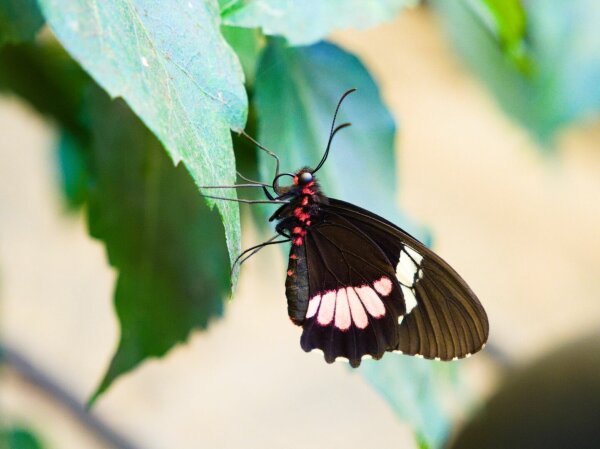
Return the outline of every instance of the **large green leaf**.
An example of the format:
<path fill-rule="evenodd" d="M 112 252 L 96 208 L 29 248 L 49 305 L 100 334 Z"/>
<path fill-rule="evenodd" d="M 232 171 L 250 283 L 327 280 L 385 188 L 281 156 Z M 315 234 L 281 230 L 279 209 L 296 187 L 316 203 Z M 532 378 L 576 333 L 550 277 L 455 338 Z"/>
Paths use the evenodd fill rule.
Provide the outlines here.
<path fill-rule="evenodd" d="M 256 81 L 256 103 L 259 122 L 258 139 L 280 155 L 283 171 L 292 171 L 306 165 L 314 167 L 322 156 L 327 140 L 332 117 L 337 101 L 344 90 L 355 87 L 359 90 L 348 97 L 339 114 L 339 123 L 352 120 L 353 126 L 342 131 L 336 138 L 330 157 L 318 174 L 325 193 L 361 205 L 394 221 L 417 236 L 426 237 L 426 233 L 401 214 L 396 205 L 396 165 L 394 149 L 395 124 L 391 115 L 383 103 L 374 80 L 357 58 L 329 43 L 320 43 L 309 47 L 287 48 L 279 41 L 271 41 L 260 61 Z M 400 417 L 410 422 L 422 442 L 434 448 L 445 436 L 448 429 L 447 411 L 442 408 L 438 394 L 441 376 L 436 375 L 441 366 L 434 363 L 388 353 L 381 361 L 364 364 L 359 370 L 365 377 L 390 404 Z M 274 165 L 272 159 L 260 152 L 259 163 L 264 181 L 271 179 Z"/>
<path fill-rule="evenodd" d="M 89 223 L 91 235 L 104 241 L 110 262 L 119 272 L 115 294 L 115 303 L 121 326 L 121 335 L 119 346 L 106 375 L 93 398 L 104 391 L 117 376 L 130 370 L 146 357 L 162 355 L 178 342 L 185 340 L 192 328 L 206 327 L 211 317 L 222 314 L 223 299 L 230 287 L 227 250 L 222 237 L 223 228 L 216 213 L 210 211 L 199 198 L 192 179 L 182 167 L 173 167 L 159 142 L 121 101 L 112 102 L 101 92 L 91 99 L 91 123 L 93 132 L 89 200 Z"/>
<path fill-rule="evenodd" d="M 158 137 L 176 163 L 182 160 L 198 185 L 215 185 L 232 183 L 235 179 L 235 168 L 230 129 L 242 129 L 246 120 L 247 100 L 243 84 L 243 73 L 236 57 L 219 32 L 219 8 L 216 0 L 192 0 L 178 3 L 150 0 L 39 0 L 47 21 L 57 37 L 67 50 L 112 97 L 122 96 L 134 111 Z M 230 256 L 238 255 L 240 234 L 238 206 L 234 202 L 220 201 L 215 204 L 222 215 Z"/>
<path fill-rule="evenodd" d="M 0 46 L 6 43 L 18 43 L 24 41 L 28 41 L 33 39 L 43 24 L 43 18 L 36 0 L 0 0 Z"/>
<path fill-rule="evenodd" d="M 527 127 L 543 142 L 550 141 L 559 128 L 574 121 L 596 116 L 600 107 L 600 60 L 597 55 L 600 44 L 600 3 L 593 0 L 528 0 L 523 2 L 527 16 L 526 44 L 532 67 L 527 72 L 519 71 L 512 62 L 506 59 L 497 44 L 479 18 L 465 1 L 447 1 L 437 0 L 435 4 L 445 25 L 459 52 L 479 76 L 486 82 L 504 109 Z"/>
<path fill-rule="evenodd" d="M 221 314 L 223 298 L 229 289 L 227 253 L 218 214 L 205 207 L 190 176 L 183 167 L 175 168 L 156 139 L 122 101 L 111 102 L 69 56 L 52 42 L 3 47 L 0 51 L 0 89 L 17 94 L 61 127 L 61 137 L 58 150 L 65 194 L 73 205 L 88 204 L 90 234 L 104 242 L 111 263 L 118 271 L 115 301 L 121 325 L 121 342 L 98 393 L 103 392 L 118 375 L 131 369 L 147 357 L 163 355 L 169 348 L 185 339 L 192 328 L 206 328 L 209 318 Z"/>
<path fill-rule="evenodd" d="M 0 428 L 0 449 L 41 449 L 44 447 L 36 435 L 28 429 L 20 426 L 12 426 L 5 428 Z"/>
<path fill-rule="evenodd" d="M 291 45 L 304 45 L 313 43 L 325 37 L 337 29 L 351 28 L 364 29 L 392 19 L 405 7 L 416 5 L 419 0 L 302 0 L 220 0 L 224 24 L 254 28 L 260 27 L 265 35 L 277 35 L 285 37 Z"/>

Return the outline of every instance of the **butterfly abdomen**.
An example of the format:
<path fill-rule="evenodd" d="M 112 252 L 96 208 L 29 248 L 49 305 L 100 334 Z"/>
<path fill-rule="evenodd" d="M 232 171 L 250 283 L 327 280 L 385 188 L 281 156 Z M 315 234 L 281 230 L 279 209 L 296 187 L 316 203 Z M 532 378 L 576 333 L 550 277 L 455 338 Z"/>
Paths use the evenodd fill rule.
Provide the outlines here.
<path fill-rule="evenodd" d="M 302 246 L 291 245 L 290 254 L 286 282 L 286 293 L 288 305 L 288 314 L 293 323 L 297 325 L 302 325 L 306 315 L 308 306 L 309 292 L 307 267 L 305 250 Z"/>

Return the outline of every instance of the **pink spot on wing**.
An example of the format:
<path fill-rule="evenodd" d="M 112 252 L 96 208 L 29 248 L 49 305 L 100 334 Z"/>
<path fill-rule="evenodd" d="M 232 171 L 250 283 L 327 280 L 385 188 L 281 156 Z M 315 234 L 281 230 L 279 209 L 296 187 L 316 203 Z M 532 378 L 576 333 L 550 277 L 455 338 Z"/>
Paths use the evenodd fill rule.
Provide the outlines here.
<path fill-rule="evenodd" d="M 314 297 L 310 299 L 307 311 L 306 318 L 312 318 L 316 313 L 319 307 L 319 305 L 321 301 L 321 295 L 315 295 Z"/>
<path fill-rule="evenodd" d="M 392 289 L 392 283 L 391 281 L 388 277 L 384 276 L 378 280 L 374 282 L 374 287 L 377 292 L 382 296 L 387 296 L 391 293 Z"/>
<path fill-rule="evenodd" d="M 301 246 L 303 242 L 303 239 L 301 237 L 297 237 L 299 238 L 294 239 L 293 243 L 297 246 Z"/>
<path fill-rule="evenodd" d="M 317 320 L 319 324 L 324 326 L 329 324 L 333 320 L 335 308 L 336 300 L 336 291 L 329 291 L 322 296 L 321 302 L 318 313 Z"/>
<path fill-rule="evenodd" d="M 343 331 L 349 329 L 351 322 L 351 318 L 348 300 L 345 287 L 337 291 L 336 301 L 335 316 L 335 326 Z"/>
<path fill-rule="evenodd" d="M 288 276 L 292 276 L 293 275 L 293 271 L 292 270 L 288 270 L 287 273 Z"/>
<path fill-rule="evenodd" d="M 289 258 L 293 260 L 299 259 L 298 258 L 295 254 L 291 254 Z"/>
<path fill-rule="evenodd" d="M 305 197 L 302 199 L 302 203 L 300 203 L 304 206 L 306 206 L 308 203 L 309 199 L 308 197 Z"/>
<path fill-rule="evenodd" d="M 353 287 L 348 287 L 346 290 L 351 314 L 353 322 L 358 328 L 363 329 L 367 327 L 369 323 L 367 315 L 363 306 L 358 296 Z"/>
<path fill-rule="evenodd" d="M 369 286 L 362 286 L 355 289 L 359 297 L 366 309 L 369 314 L 375 318 L 379 318 L 385 315 L 385 307 L 383 303 L 373 288 Z"/>

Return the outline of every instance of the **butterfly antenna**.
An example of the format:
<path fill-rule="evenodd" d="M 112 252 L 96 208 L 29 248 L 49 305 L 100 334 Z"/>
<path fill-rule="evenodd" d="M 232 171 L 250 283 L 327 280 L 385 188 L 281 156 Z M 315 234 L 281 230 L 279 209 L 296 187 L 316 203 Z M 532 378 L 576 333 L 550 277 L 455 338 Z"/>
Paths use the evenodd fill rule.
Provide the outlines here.
<path fill-rule="evenodd" d="M 246 204 L 287 204 L 288 201 L 279 200 L 275 199 L 271 200 L 255 200 L 245 199 L 233 198 L 214 196 L 212 195 L 200 194 L 200 196 L 217 200 L 229 201 L 241 203 Z"/>
<path fill-rule="evenodd" d="M 274 158 L 276 162 L 276 171 L 275 175 L 276 177 L 279 173 L 280 161 L 277 155 L 273 152 L 259 143 L 245 132 L 244 130 L 241 130 L 240 133 L 242 135 L 252 143 L 258 147 L 260 149 L 266 152 L 266 153 Z"/>
<path fill-rule="evenodd" d="M 321 160 L 317 166 L 312 172 L 313 174 L 317 172 L 322 166 L 326 160 L 328 156 L 331 146 L 331 144 L 336 133 L 342 129 L 351 125 L 350 123 L 345 123 L 335 128 L 335 122 L 341 105 L 345 98 L 350 94 L 356 91 L 356 87 L 345 92 L 341 97 L 337 104 L 333 118 L 328 141 L 326 149 L 324 154 Z"/>
<path fill-rule="evenodd" d="M 269 187 L 269 185 L 256 180 L 251 179 L 244 176 L 241 172 L 237 171 L 236 170 L 237 175 L 243 180 L 249 183 L 250 183 L 262 186 Z"/>
<path fill-rule="evenodd" d="M 200 188 L 205 189 L 217 189 L 238 188 L 261 188 L 264 186 L 260 184 L 251 183 L 249 184 L 237 184 L 231 185 L 209 186 L 199 186 Z"/>

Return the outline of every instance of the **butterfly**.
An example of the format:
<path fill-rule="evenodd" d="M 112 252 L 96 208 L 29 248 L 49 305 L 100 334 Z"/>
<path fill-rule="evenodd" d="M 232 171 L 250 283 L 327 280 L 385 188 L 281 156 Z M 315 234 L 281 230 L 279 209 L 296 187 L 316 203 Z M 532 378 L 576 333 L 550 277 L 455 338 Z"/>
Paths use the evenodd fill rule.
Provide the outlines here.
<path fill-rule="evenodd" d="M 268 200 L 237 200 L 249 203 L 267 203 L 280 205 L 268 220 L 276 222 L 276 235 L 265 243 L 246 249 L 235 262 L 240 264 L 267 245 L 291 243 L 285 284 L 288 314 L 294 324 L 303 328 L 300 343 L 303 351 L 321 350 L 328 364 L 340 359 L 348 361 L 352 367 L 358 367 L 364 358 L 380 359 L 387 351 L 431 359 L 448 361 L 468 357 L 484 347 L 489 331 L 487 315 L 477 297 L 461 277 L 440 257 L 411 235 L 389 221 L 369 211 L 344 201 L 328 197 L 321 190 L 316 174 L 326 161 L 335 134 L 351 124 L 347 123 L 335 127 L 335 121 L 342 101 L 356 89 L 350 89 L 340 98 L 334 116 L 325 153 L 316 168 L 304 167 L 293 173 L 279 173 L 279 159 L 275 154 L 244 133 L 246 137 L 277 160 L 276 173 L 271 185 L 240 176 L 249 183 L 237 187 L 259 186 L 263 190 Z M 286 186 L 280 185 L 280 178 L 291 177 L 291 183 Z"/>

